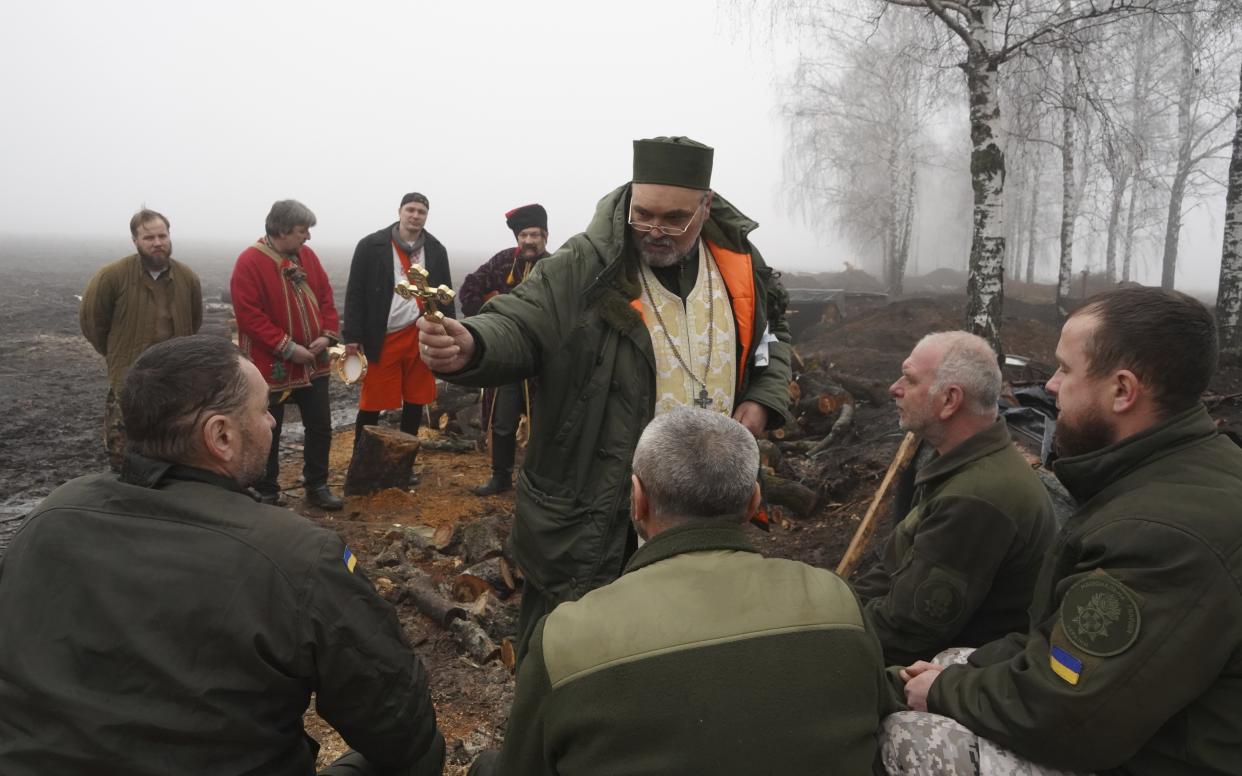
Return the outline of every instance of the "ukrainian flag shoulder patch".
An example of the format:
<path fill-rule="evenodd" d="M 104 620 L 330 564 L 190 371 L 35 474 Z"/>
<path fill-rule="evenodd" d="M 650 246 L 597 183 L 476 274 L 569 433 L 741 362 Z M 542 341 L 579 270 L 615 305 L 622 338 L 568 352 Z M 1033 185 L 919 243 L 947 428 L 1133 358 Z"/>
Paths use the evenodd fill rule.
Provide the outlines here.
<path fill-rule="evenodd" d="M 1050 667 L 1057 675 L 1069 684 L 1076 686 L 1080 678 L 1083 666 L 1082 662 L 1067 651 L 1060 647 L 1053 645 L 1050 651 Z"/>
<path fill-rule="evenodd" d="M 353 573 L 357 563 L 356 558 L 348 547 L 346 545 L 342 559 L 347 568 L 350 573 Z"/>

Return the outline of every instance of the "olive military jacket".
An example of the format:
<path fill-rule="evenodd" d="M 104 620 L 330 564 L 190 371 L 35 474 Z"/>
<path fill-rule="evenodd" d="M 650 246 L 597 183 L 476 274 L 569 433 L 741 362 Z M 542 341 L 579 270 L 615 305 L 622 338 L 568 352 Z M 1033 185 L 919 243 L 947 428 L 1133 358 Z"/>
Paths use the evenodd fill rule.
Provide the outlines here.
<path fill-rule="evenodd" d="M 203 318 L 203 306 L 200 280 L 190 267 L 170 258 L 168 268 L 158 281 L 151 278 L 138 254 L 133 254 L 100 268 L 84 291 L 79 312 L 79 322 L 82 333 L 96 351 L 105 357 L 109 383 L 118 396 L 130 366 L 150 346 L 157 343 L 156 330 L 157 303 L 154 298 L 156 283 L 166 283 L 174 337 L 192 335 L 200 329 Z"/>
<path fill-rule="evenodd" d="M 1028 612 L 1034 583 L 1056 532 L 1052 503 L 1038 476 L 1015 448 L 1003 418 L 932 461 L 916 474 L 913 506 L 886 544 L 881 561 L 854 584 L 890 664 L 907 665 L 919 659 L 928 660 L 948 647 L 976 647 L 1012 632 L 1025 632 L 1029 626 Z"/>
<path fill-rule="evenodd" d="M 1242 772 L 1242 472 L 1242 450 L 1218 432 L 1201 404 L 1107 448 L 1056 462 L 1055 474 L 1082 506 L 1060 532 L 1036 583 L 1031 630 L 982 647 L 971 656 L 969 665 L 949 667 L 933 682 L 928 699 L 929 710 L 958 720 L 973 731 L 1035 761 L 1062 769 L 1134 776 L 1191 776 Z"/>
<path fill-rule="evenodd" d="M 560 606 L 538 624 L 522 666 L 501 756 L 481 756 L 471 775 L 562 776 L 664 774 L 870 774 L 880 718 L 890 707 L 880 650 L 849 587 L 833 573 L 790 560 L 763 558 L 750 546 L 739 526 L 700 521 L 661 532 L 634 554 L 620 580 Z"/>
<path fill-rule="evenodd" d="M 654 354 L 649 333 L 633 303 L 640 295 L 636 261 L 626 241 L 629 184 L 604 197 L 586 231 L 573 237 L 553 255 L 538 262 L 526 280 L 509 293 L 489 299 L 479 314 L 462 322 L 476 337 L 476 360 L 460 372 L 439 377 L 467 386 L 494 386 L 538 376 L 540 388 L 532 408 L 534 429 L 516 485 L 516 517 L 511 539 L 512 550 L 529 583 L 555 599 L 573 599 L 616 578 L 623 568 L 629 523 L 630 462 L 639 436 L 654 414 L 655 390 Z M 768 408 L 770 427 L 782 425 L 787 417 L 790 347 L 784 312 L 787 296 L 747 236 L 758 225 L 716 195 L 702 237 L 730 251 L 750 254 L 753 311 L 751 347 L 737 355 L 740 372 L 735 401 L 753 400 Z M 767 365 L 756 364 L 756 351 L 768 331 L 776 340 L 766 344 Z"/>
<path fill-rule="evenodd" d="M 422 664 L 406 645 L 392 607 L 377 595 L 338 536 L 285 509 L 259 505 L 230 479 L 204 471 L 129 455 L 119 481 L 113 474 L 77 478 L 53 492 L 28 518 L 0 562 L 0 772 L 6 776 L 125 774 L 129 776 L 242 776 L 312 776 L 318 745 L 304 733 L 302 720 L 313 692 L 318 713 L 375 766 L 418 776 L 441 773 L 444 751 Z"/>

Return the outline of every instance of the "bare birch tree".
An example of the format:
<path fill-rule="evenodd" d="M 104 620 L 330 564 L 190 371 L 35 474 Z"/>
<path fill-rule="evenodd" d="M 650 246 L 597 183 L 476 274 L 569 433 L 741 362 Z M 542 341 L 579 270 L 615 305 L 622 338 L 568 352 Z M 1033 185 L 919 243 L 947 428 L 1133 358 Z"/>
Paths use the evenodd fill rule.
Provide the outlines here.
<path fill-rule="evenodd" d="M 1229 169 L 1221 265 L 1219 275 L 1216 314 L 1222 353 L 1234 359 L 1242 355 L 1242 72 L 1240 72 L 1238 101 L 1235 110 L 1235 121 L 1232 156 Z"/>
<path fill-rule="evenodd" d="M 973 231 L 968 289 L 967 327 L 987 339 L 1001 352 L 1000 327 L 1003 298 L 1003 274 L 1005 250 L 1003 195 L 1005 180 L 1005 154 L 1000 141 L 999 73 L 1001 65 L 1031 46 L 1053 43 L 1062 38 L 1071 27 L 1085 29 L 1137 11 L 1149 9 L 1153 3 L 1142 0 L 1085 0 L 1009 2 L 1002 0 L 876 0 L 884 4 L 921 10 L 952 31 L 966 51 L 961 67 L 966 75 L 972 144 L 971 171 L 974 193 Z"/>

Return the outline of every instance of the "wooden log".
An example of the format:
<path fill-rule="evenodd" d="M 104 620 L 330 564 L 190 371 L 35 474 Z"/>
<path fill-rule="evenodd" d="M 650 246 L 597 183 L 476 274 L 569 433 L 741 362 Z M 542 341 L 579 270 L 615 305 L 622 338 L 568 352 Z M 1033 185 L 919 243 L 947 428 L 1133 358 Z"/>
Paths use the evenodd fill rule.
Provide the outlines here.
<path fill-rule="evenodd" d="M 501 601 L 491 594 L 487 594 L 482 596 L 470 605 L 468 612 L 471 617 L 480 624 L 492 639 L 499 642 L 516 635 L 517 630 L 518 608 L 515 604 L 507 603 Z"/>
<path fill-rule="evenodd" d="M 884 406 L 892 401 L 888 391 L 888 385 L 874 380 L 854 376 L 837 372 L 832 372 L 830 377 L 853 396 L 860 399 L 864 399 L 874 406 Z"/>
<path fill-rule="evenodd" d="M 863 554 L 875 528 L 876 518 L 880 511 L 880 505 L 885 499 L 892 485 L 913 459 L 919 443 L 913 433 L 906 433 L 884 477 L 836 570 L 837 575 L 847 580 Z"/>
<path fill-rule="evenodd" d="M 452 620 L 447 629 L 452 633 L 459 646 L 477 663 L 481 664 L 486 663 L 500 655 L 500 649 L 490 638 L 486 632 L 478 623 L 467 617 Z"/>
<path fill-rule="evenodd" d="M 765 476 L 763 483 L 764 496 L 769 503 L 785 507 L 788 513 L 800 517 L 806 517 L 811 515 L 818 500 L 818 493 L 800 483 L 775 476 Z"/>
<path fill-rule="evenodd" d="M 463 619 L 467 616 L 466 610 L 461 606 L 449 601 L 441 596 L 431 579 L 424 574 L 417 574 L 411 576 L 403 585 L 404 598 L 412 601 L 419 610 L 442 627 L 448 627 L 452 621 Z"/>
<path fill-rule="evenodd" d="M 454 600 L 463 603 L 471 603 L 484 596 L 495 594 L 496 590 L 486 579 L 470 574 L 464 573 L 455 576 L 451 589 L 451 595 Z"/>
<path fill-rule="evenodd" d="M 461 557 L 468 566 L 472 566 L 484 560 L 502 554 L 504 550 L 504 538 L 506 531 L 498 515 L 489 515 L 466 524 L 461 527 Z"/>
<path fill-rule="evenodd" d="M 781 450 L 776 444 L 769 440 L 763 439 L 757 441 L 760 457 L 760 465 L 770 468 L 774 470 L 778 469 L 783 460 L 783 455 Z"/>
<path fill-rule="evenodd" d="M 354 451 L 347 474 L 343 492 L 350 496 L 371 494 L 387 488 L 408 488 L 414 463 L 420 446 L 417 438 L 398 430 L 376 425 L 364 427 L 362 436 Z"/>
<path fill-rule="evenodd" d="M 503 638 L 500 644 L 500 661 L 511 674 L 514 673 L 516 666 L 516 651 L 511 638 Z"/>
<path fill-rule="evenodd" d="M 789 398 L 791 405 L 796 406 L 801 399 L 802 393 L 801 388 L 796 380 L 791 380 L 788 387 Z"/>
<path fill-rule="evenodd" d="M 465 453 L 474 452 L 476 448 L 475 444 L 469 440 L 457 438 L 443 438 L 439 439 L 432 439 L 420 440 L 421 449 L 440 452 Z"/>
<path fill-rule="evenodd" d="M 781 442 L 793 442 L 801 439 L 805 437 L 805 433 L 796 425 L 786 426 L 775 429 L 769 432 L 769 436 L 774 440 Z"/>
<path fill-rule="evenodd" d="M 437 550 L 442 553 L 449 554 L 455 551 L 460 542 L 461 528 L 460 523 L 453 522 L 440 525 L 436 528 L 431 540 L 431 545 Z"/>
<path fill-rule="evenodd" d="M 496 555 L 472 565 L 463 571 L 460 576 L 467 576 L 481 579 L 502 598 L 507 597 L 517 586 L 509 563 L 502 555 Z"/>
<path fill-rule="evenodd" d="M 854 405 L 850 403 L 843 406 L 839 416 L 829 432 L 822 441 L 809 450 L 807 454 L 810 458 L 815 458 L 826 452 L 833 442 L 839 439 L 844 432 L 852 423 L 854 412 Z"/>

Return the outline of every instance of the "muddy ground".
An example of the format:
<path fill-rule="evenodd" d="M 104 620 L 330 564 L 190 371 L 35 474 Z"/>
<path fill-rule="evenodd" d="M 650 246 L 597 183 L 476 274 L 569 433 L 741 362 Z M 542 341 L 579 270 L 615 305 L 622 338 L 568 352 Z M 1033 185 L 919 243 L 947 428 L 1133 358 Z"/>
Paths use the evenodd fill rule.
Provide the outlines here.
<path fill-rule="evenodd" d="M 92 271 L 0 270 L 0 392 L 4 405 L 0 431 L 0 552 L 31 506 L 65 480 L 106 468 L 100 433 L 105 382 L 103 361 L 81 337 L 78 327 L 78 299 Z M 386 574 L 372 563 L 391 544 L 395 525 L 424 531 L 493 514 L 512 517 L 512 495 L 479 500 L 466 490 L 487 477 L 487 459 L 482 453 L 421 452 L 417 466 L 422 482 L 412 492 L 390 491 L 368 499 L 349 498 L 345 511 L 332 515 L 303 505 L 297 481 L 300 459 L 295 407 L 287 416 L 282 477 L 288 507 L 341 533 L 374 579 Z M 815 514 L 802 518 L 785 515 L 769 533 L 753 532 L 762 551 L 835 569 L 900 441 L 891 403 L 858 404 L 854 425 L 817 469 L 817 480 L 803 483 L 822 492 Z M 839 324 L 811 326 L 797 347 L 808 362 L 887 384 L 899 373 L 901 362 L 924 332 L 956 328 L 964 318 L 964 294 L 907 298 L 893 303 L 874 298 L 847 300 L 847 316 Z M 513 695 L 509 672 L 495 659 L 482 665 L 464 656 L 450 635 L 407 603 L 396 605 L 411 644 L 429 668 L 439 721 L 449 745 L 451 773 L 461 773 L 476 751 L 499 742 Z M 1046 288 L 1016 288 L 1007 300 L 1004 327 L 1007 350 L 1051 364 L 1057 331 Z M 339 430 L 333 448 L 331 485 L 338 493 L 348 464 L 356 392 L 333 380 L 331 391 Z M 1226 369 L 1216 381 L 1213 408 L 1227 428 L 1237 427 L 1242 378 L 1238 369 Z M 410 561 L 439 581 L 460 571 L 460 558 L 426 551 Z M 309 729 L 324 744 L 323 762 L 343 750 L 339 737 L 312 714 L 308 714 Z M 206 301 L 218 301 L 227 281 L 227 266 L 201 271 Z M 229 313 L 226 305 L 209 308 L 204 331 L 227 336 Z M 339 296 L 346 278 L 335 272 L 332 279 Z M 892 524 L 887 516 L 876 534 L 882 538 Z M 424 429 L 425 440 L 439 436 Z"/>

